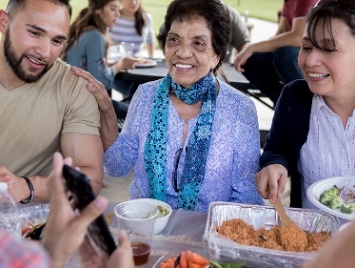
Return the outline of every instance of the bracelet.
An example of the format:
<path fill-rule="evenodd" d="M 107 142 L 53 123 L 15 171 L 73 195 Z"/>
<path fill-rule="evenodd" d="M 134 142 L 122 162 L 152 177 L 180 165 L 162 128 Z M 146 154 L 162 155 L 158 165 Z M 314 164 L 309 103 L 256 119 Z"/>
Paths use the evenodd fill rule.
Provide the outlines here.
<path fill-rule="evenodd" d="M 34 188 L 32 183 L 27 177 L 23 176 L 21 178 L 25 179 L 29 188 L 30 192 L 30 195 L 28 199 L 22 200 L 21 199 L 20 203 L 25 204 L 26 204 L 32 201 L 34 197 Z"/>

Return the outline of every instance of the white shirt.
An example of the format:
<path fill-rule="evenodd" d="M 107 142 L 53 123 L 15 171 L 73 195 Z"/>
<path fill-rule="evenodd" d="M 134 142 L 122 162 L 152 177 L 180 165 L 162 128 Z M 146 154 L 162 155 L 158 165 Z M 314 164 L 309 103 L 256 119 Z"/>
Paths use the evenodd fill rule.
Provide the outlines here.
<path fill-rule="evenodd" d="M 311 184 L 322 179 L 337 176 L 355 175 L 355 118 L 354 113 L 348 120 L 346 127 L 344 128 L 340 117 L 330 109 L 324 101 L 323 97 L 315 95 L 313 98 L 310 119 L 310 126 L 306 143 L 302 147 L 300 152 L 299 171 L 303 178 L 302 197 L 304 208 L 316 208 L 311 203 L 306 196 L 306 191 Z"/>

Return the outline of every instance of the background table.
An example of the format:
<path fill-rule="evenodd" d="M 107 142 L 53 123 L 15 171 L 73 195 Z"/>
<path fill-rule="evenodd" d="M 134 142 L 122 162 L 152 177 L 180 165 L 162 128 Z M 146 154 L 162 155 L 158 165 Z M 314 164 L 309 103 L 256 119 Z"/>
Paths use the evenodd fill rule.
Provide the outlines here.
<path fill-rule="evenodd" d="M 151 81 L 157 80 L 161 78 L 165 77 L 168 71 L 166 65 L 165 60 L 161 59 L 154 59 L 157 61 L 157 65 L 153 67 L 141 68 L 131 69 L 133 70 L 122 71 L 116 74 L 115 79 L 120 80 L 129 80 L 137 82 L 144 83 Z"/>
<path fill-rule="evenodd" d="M 244 76 L 244 75 L 236 71 L 233 65 L 229 63 L 223 63 L 218 73 L 220 78 L 235 88 L 256 99 L 268 107 L 274 109 L 271 105 L 263 100 L 265 96 L 261 94 L 259 90 L 254 88 L 254 87 Z M 168 72 L 165 60 L 161 59 L 154 59 L 157 61 L 157 65 L 153 67 L 145 68 L 138 68 L 117 73 L 114 79 L 121 80 L 128 80 L 136 82 L 143 83 L 156 80 L 165 77 Z"/>

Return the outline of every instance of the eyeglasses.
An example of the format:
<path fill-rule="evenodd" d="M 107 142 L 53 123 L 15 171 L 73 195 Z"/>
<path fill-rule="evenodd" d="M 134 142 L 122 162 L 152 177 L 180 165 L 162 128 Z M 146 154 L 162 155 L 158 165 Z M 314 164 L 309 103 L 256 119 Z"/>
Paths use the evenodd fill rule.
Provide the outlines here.
<path fill-rule="evenodd" d="M 326 3 L 330 3 L 342 9 L 351 13 L 355 14 L 355 8 L 353 3 L 350 2 L 352 1 L 346 0 L 348 1 L 336 0 L 320 0 L 313 6 L 316 7 L 320 6 Z"/>
<path fill-rule="evenodd" d="M 176 192 L 178 192 L 178 172 L 177 172 L 181 156 L 183 149 L 184 148 L 181 148 L 176 151 L 174 159 L 174 170 L 172 174 L 172 184 L 175 191 Z"/>

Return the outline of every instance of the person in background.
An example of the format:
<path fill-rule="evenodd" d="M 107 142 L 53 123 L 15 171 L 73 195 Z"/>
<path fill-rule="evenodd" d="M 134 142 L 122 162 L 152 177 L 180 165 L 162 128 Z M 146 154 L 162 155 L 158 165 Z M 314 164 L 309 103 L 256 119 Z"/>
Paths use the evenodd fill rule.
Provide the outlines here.
<path fill-rule="evenodd" d="M 107 32 L 107 28 L 112 26 L 120 15 L 119 10 L 120 0 L 90 0 L 88 7 L 83 9 L 71 25 L 69 31 L 69 37 L 61 58 L 69 64 L 86 70 L 103 83 L 106 89 L 110 92 L 114 85 L 114 80 L 115 74 L 123 70 L 133 69 L 137 59 L 130 56 L 126 57 L 109 67 L 106 62 L 107 50 L 110 42 L 106 39 Z M 125 102 L 112 101 L 114 106 L 117 118 L 122 119 L 126 117 L 128 106 Z"/>
<path fill-rule="evenodd" d="M 226 53 L 229 35 L 229 18 L 223 5 L 219 0 L 174 0 L 169 4 L 164 24 L 164 31 L 157 37 L 164 51 L 168 72 L 166 78 L 140 85 L 133 97 L 122 132 L 117 136 L 114 130 L 115 122 L 108 124 L 112 115 L 107 99 L 102 98 L 103 87 L 85 71 L 74 69 L 74 73 L 89 80 L 88 90 L 97 97 L 101 112 L 101 118 L 106 122 L 101 131 L 105 150 L 104 165 L 106 172 L 113 176 L 125 176 L 133 170 L 134 174 L 130 189 L 131 199 L 148 197 L 166 201 L 175 209 L 192 210 L 206 212 L 211 201 L 227 201 L 254 204 L 263 204 L 263 200 L 257 192 L 254 178 L 257 171 L 260 152 L 258 123 L 255 104 L 246 96 L 214 76 L 222 63 Z"/>
<path fill-rule="evenodd" d="M 153 22 L 152 17 L 149 13 L 145 12 L 141 2 L 141 0 L 121 0 L 121 5 L 120 12 L 121 16 L 117 19 L 113 26 L 111 26 L 108 32 L 109 36 L 114 43 L 119 44 L 123 42 L 128 43 L 134 43 L 133 56 L 140 57 L 142 52 L 143 46 L 145 44 L 148 53 L 148 57 L 153 58 L 154 56 L 154 40 L 155 36 L 153 26 Z"/>
<path fill-rule="evenodd" d="M 154 41 L 155 35 L 154 33 L 152 16 L 148 13 L 144 11 L 141 0 L 121 0 L 121 7 L 120 11 L 121 15 L 113 26 L 109 29 L 108 33 L 113 43 L 118 44 L 127 43 L 125 45 L 134 44 L 132 53 L 134 57 L 141 57 L 144 43 L 148 53 L 148 57 L 153 58 L 154 56 Z M 140 84 L 139 82 L 129 80 L 122 80 L 118 81 L 115 81 L 115 89 L 125 96 L 129 101 Z"/>
<path fill-rule="evenodd" d="M 65 267 L 72 255 L 81 247 L 85 247 L 86 250 L 79 250 L 81 256 L 82 264 L 91 263 L 96 263 L 98 267 L 115 267 L 134 268 L 133 254 L 130 242 L 125 232 L 119 233 L 119 247 L 112 254 L 109 258 L 103 255 L 99 255 L 93 250 L 89 250 L 91 243 L 85 239 L 88 225 L 104 212 L 109 202 L 104 197 L 98 197 L 93 201 L 79 214 L 74 211 L 68 199 L 62 174 L 63 164 L 72 165 L 72 158 L 63 159 L 60 153 L 55 153 L 53 159 L 53 170 L 48 178 L 50 202 L 50 211 L 47 218 L 46 227 L 40 244 L 27 240 L 18 240 L 5 232 L 0 230 L 0 267 L 12 267 L 45 268 L 54 267 L 56 268 Z M 90 267 L 85 265 L 82 267 Z"/>
<path fill-rule="evenodd" d="M 249 44 L 242 49 L 238 54 L 235 60 L 234 65 L 237 71 L 242 72 L 247 79 L 257 88 L 263 93 L 270 98 L 275 105 L 278 99 L 284 85 L 294 80 L 304 78 L 297 64 L 297 59 L 300 49 L 301 43 L 301 39 L 305 26 L 305 17 L 309 9 L 315 4 L 317 0 L 284 0 L 281 16 L 275 36 L 267 40 Z"/>
<path fill-rule="evenodd" d="M 70 7 L 67 0 L 9 0 L 6 10 L 0 10 L 0 33 L 0 111 L 1 115 L 0 124 L 0 181 L 6 182 L 9 186 L 9 192 L 17 202 L 26 203 L 33 201 L 46 202 L 49 198 L 47 191 L 47 177 L 51 170 L 51 162 L 54 152 L 60 151 L 63 155 L 72 157 L 75 165 L 90 178 L 93 189 L 96 194 L 100 193 L 103 177 L 102 159 L 103 155 L 102 143 L 99 135 L 100 117 L 96 100 L 87 90 L 83 90 L 86 81 L 72 73 L 68 65 L 58 58 L 66 41 L 70 22 Z"/>
<path fill-rule="evenodd" d="M 288 175 L 291 176 L 291 207 L 315 208 L 306 196 L 306 192 L 309 186 L 320 179 L 337 176 L 355 175 L 355 159 L 354 154 L 350 153 L 355 151 L 355 120 L 354 116 L 355 102 L 355 80 L 353 72 L 355 57 L 355 0 L 330 0 L 328 1 L 320 1 L 310 12 L 307 18 L 305 31 L 302 38 L 298 63 L 306 80 L 296 80 L 286 85 L 277 104 L 271 127 L 260 162 L 261 171 L 257 174 L 256 179 L 259 191 L 263 197 L 268 199 L 272 202 L 281 195 L 284 190 Z"/>
<path fill-rule="evenodd" d="M 235 49 L 237 53 L 243 50 L 244 46 L 249 43 L 250 43 L 250 33 L 246 24 L 243 18 L 239 13 L 238 11 L 237 11 L 229 5 L 225 3 L 222 2 L 229 16 L 230 20 L 230 36 L 227 51 L 226 56 L 224 61 L 229 63 L 234 62 L 234 60 L 233 55 L 234 57 L 233 49 Z"/>

